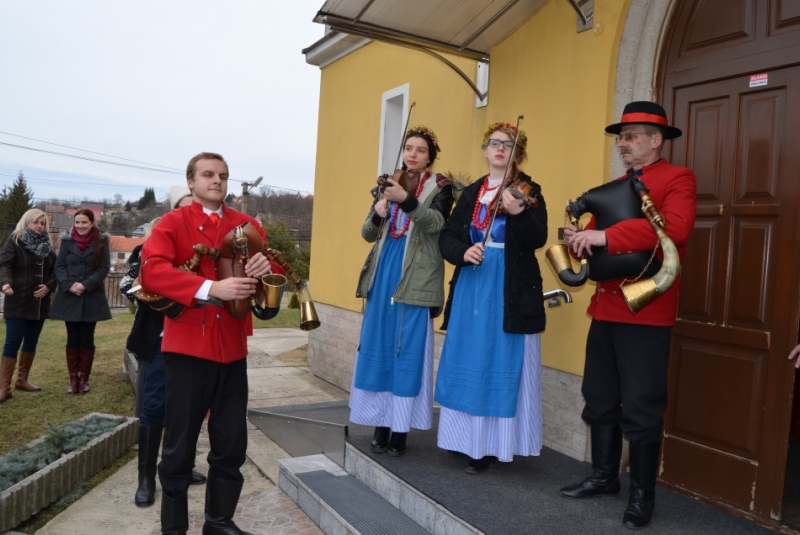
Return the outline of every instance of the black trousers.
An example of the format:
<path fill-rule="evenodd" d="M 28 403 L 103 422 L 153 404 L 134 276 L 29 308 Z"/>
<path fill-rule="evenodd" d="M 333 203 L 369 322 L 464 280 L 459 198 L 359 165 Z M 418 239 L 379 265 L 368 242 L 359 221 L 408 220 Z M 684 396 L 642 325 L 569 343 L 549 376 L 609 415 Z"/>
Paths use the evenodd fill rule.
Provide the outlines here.
<path fill-rule="evenodd" d="M 664 412 L 667 404 L 667 368 L 671 339 L 671 328 L 593 320 L 587 337 L 586 358 L 582 392 L 586 403 L 582 415 L 583 420 L 590 425 L 610 426 L 619 424 L 630 441 L 646 443 L 656 442 L 661 439 Z"/>
<path fill-rule="evenodd" d="M 209 464 L 208 478 L 244 481 L 239 468 L 245 463 L 247 443 L 247 428 L 246 423 L 248 392 L 247 369 L 246 358 L 227 365 L 178 353 L 164 353 L 166 392 L 165 438 L 158 470 L 163 492 L 172 499 L 187 492 L 195 458 L 197 441 L 206 413 L 210 410 L 208 428 L 210 451 L 207 457 Z"/>
<path fill-rule="evenodd" d="M 71 348 L 95 349 L 94 336 L 96 326 L 96 322 L 73 322 L 65 321 L 67 333 L 67 342 L 66 347 Z"/>

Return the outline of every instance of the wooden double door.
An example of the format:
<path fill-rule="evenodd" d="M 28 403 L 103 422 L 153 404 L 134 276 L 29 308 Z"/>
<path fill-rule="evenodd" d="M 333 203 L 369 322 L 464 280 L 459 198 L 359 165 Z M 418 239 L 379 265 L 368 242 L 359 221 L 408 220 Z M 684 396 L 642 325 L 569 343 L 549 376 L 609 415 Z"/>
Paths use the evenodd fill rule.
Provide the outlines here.
<path fill-rule="evenodd" d="M 763 521 L 780 521 L 794 374 L 786 355 L 797 342 L 800 295 L 800 93 L 800 3 L 783 0 L 686 0 L 676 8 L 660 65 L 661 99 L 673 123 L 685 133 L 669 147 L 671 162 L 692 168 L 697 176 L 697 220 L 683 267 L 678 321 L 673 333 L 669 378 L 670 389 L 660 472 L 661 482 Z"/>

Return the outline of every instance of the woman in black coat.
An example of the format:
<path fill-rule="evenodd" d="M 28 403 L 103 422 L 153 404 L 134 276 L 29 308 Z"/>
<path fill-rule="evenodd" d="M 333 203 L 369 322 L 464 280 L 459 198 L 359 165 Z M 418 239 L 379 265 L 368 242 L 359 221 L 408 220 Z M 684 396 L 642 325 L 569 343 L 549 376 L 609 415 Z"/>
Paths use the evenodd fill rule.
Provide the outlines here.
<path fill-rule="evenodd" d="M 110 269 L 110 256 L 108 235 L 95 226 L 94 213 L 87 209 L 80 209 L 75 214 L 73 227 L 68 235 L 62 235 L 61 245 L 55 265 L 55 271 L 58 282 L 58 289 L 51 311 L 50 318 L 65 320 L 67 332 L 66 357 L 70 379 L 69 393 L 85 393 L 90 391 L 88 382 L 95 354 L 94 334 L 97 321 L 110 320 L 111 314 L 105 293 L 104 280 Z"/>
<path fill-rule="evenodd" d="M 35 356 L 38 340 L 50 307 L 49 294 L 56 289 L 56 280 L 54 271 L 55 255 L 50 244 L 47 217 L 41 210 L 32 209 L 25 212 L 0 253 L 0 291 L 4 296 L 4 315 L 6 322 L 6 336 L 0 367 L 0 404 L 12 397 L 10 384 L 21 345 L 16 389 L 31 392 L 38 391 L 42 389 L 28 382 L 28 376 Z"/>

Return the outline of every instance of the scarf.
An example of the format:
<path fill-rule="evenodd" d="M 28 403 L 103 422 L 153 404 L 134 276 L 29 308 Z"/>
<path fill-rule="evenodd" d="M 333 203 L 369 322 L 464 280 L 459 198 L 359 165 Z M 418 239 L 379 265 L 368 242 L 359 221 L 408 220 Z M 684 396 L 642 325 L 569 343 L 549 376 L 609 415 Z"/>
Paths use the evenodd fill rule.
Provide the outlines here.
<path fill-rule="evenodd" d="M 49 236 L 44 233 L 40 234 L 26 227 L 19 237 L 19 241 L 21 241 L 26 249 L 38 257 L 44 259 L 53 252 L 50 244 Z"/>
<path fill-rule="evenodd" d="M 91 231 L 84 236 L 81 236 L 77 231 L 75 227 L 72 227 L 71 232 L 71 237 L 78 247 L 81 253 L 85 252 L 85 251 L 91 242 L 93 237 L 93 231 Z"/>

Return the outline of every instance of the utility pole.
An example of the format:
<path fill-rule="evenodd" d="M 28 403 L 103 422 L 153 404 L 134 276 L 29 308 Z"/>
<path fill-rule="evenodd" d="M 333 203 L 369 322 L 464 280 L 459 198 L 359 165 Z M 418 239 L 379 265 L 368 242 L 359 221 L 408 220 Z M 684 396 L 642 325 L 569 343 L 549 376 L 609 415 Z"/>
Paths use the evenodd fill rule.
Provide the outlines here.
<path fill-rule="evenodd" d="M 259 185 L 263 179 L 263 175 L 254 181 L 256 182 L 251 183 L 243 182 L 241 187 L 243 188 L 242 193 L 241 205 L 242 213 L 247 214 L 247 209 L 249 190 Z"/>

